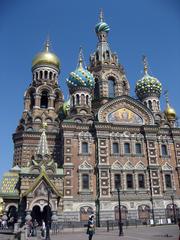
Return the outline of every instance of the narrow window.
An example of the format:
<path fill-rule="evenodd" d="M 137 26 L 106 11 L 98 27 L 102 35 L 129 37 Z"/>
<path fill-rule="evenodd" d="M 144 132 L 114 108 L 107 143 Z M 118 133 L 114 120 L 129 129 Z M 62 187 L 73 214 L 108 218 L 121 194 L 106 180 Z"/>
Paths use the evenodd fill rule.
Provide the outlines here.
<path fill-rule="evenodd" d="M 138 182 L 139 188 L 145 188 L 145 185 L 144 174 L 138 174 Z"/>
<path fill-rule="evenodd" d="M 80 99 L 79 95 L 76 95 L 76 104 L 79 105 L 80 103 Z"/>
<path fill-rule="evenodd" d="M 95 80 L 94 94 L 94 99 L 98 99 L 99 97 L 99 85 L 97 77 Z"/>
<path fill-rule="evenodd" d="M 88 105 L 89 101 L 89 97 L 90 96 L 86 95 L 86 105 Z"/>
<path fill-rule="evenodd" d="M 115 96 L 115 83 L 114 79 L 110 79 L 112 78 L 108 79 L 108 84 L 109 98 L 114 98 Z"/>
<path fill-rule="evenodd" d="M 113 145 L 113 154 L 118 154 L 119 152 L 119 147 L 118 143 L 114 142 Z"/>
<path fill-rule="evenodd" d="M 35 101 L 34 94 L 32 91 L 30 94 L 30 110 L 32 110 L 35 105 Z"/>
<path fill-rule="evenodd" d="M 82 152 L 83 154 L 87 154 L 88 152 L 88 143 L 86 142 L 82 142 Z"/>
<path fill-rule="evenodd" d="M 50 72 L 49 75 L 50 80 L 52 80 L 52 72 Z"/>
<path fill-rule="evenodd" d="M 130 144 L 129 143 L 125 143 L 124 146 L 124 152 L 125 154 L 129 154 L 130 152 Z"/>
<path fill-rule="evenodd" d="M 121 187 L 121 175 L 119 174 L 115 174 L 114 177 L 114 183 L 115 189 L 117 189 Z"/>
<path fill-rule="evenodd" d="M 43 73 L 44 72 L 40 71 L 40 79 L 42 79 Z"/>
<path fill-rule="evenodd" d="M 167 150 L 167 146 L 163 144 L 161 147 L 162 153 L 163 156 L 167 156 L 168 154 Z"/>
<path fill-rule="evenodd" d="M 41 99 L 41 103 L 40 107 L 43 108 L 48 108 L 48 95 L 47 91 L 43 91 L 42 94 Z"/>
<path fill-rule="evenodd" d="M 136 146 L 136 154 L 141 154 L 142 153 L 141 144 L 140 143 L 136 143 L 135 148 Z"/>
<path fill-rule="evenodd" d="M 45 79 L 47 79 L 48 73 L 47 71 L 44 72 L 45 76 Z"/>
<path fill-rule="evenodd" d="M 133 186 L 133 175 L 131 174 L 127 174 L 127 188 L 131 188 L 132 190 Z"/>
<path fill-rule="evenodd" d="M 89 175 L 87 174 L 83 174 L 82 177 L 82 189 L 87 189 L 85 190 L 89 189 Z"/>
<path fill-rule="evenodd" d="M 166 188 L 172 188 L 171 175 L 170 174 L 166 174 L 165 176 L 165 180 Z"/>

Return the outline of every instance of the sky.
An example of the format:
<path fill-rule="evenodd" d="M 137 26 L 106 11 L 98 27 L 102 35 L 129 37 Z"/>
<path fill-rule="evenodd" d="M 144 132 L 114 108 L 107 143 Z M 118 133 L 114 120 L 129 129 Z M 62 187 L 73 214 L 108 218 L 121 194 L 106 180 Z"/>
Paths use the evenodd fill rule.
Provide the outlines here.
<path fill-rule="evenodd" d="M 164 90 L 168 89 L 170 103 L 180 117 L 180 109 L 179 105 L 180 101 L 180 76 L 179 72 L 180 68 L 180 0 L 93 0 L 89 1 L 81 0 L 0 0 L 0 82 L 1 86 L 0 101 L 0 114 L 1 118 L 0 127 L 0 180 L 4 172 L 9 170 L 12 166 L 13 156 L 13 145 L 12 136 L 22 115 L 23 107 L 23 96 L 26 89 L 31 82 L 32 78 L 31 68 L 32 60 L 37 53 L 43 50 L 43 46 L 48 35 L 50 35 L 52 50 L 59 58 L 61 62 L 61 73 L 59 77 L 59 84 L 64 94 L 66 100 L 69 92 L 66 85 L 66 79 L 71 71 L 76 68 L 79 48 L 82 45 L 84 52 L 85 62 L 88 66 L 90 53 L 95 51 L 97 43 L 97 38 L 94 29 L 95 24 L 99 21 L 98 17 L 100 9 L 103 9 L 105 21 L 108 23 L 111 29 L 109 33 L 109 43 L 112 50 L 118 54 L 120 63 L 124 66 L 131 89 L 131 96 L 135 96 L 134 90 L 136 81 L 143 76 L 142 55 L 146 55 L 148 59 L 149 69 L 149 74 L 158 78 L 161 82 Z M 165 100 L 163 95 L 161 98 L 161 109 L 164 110 L 165 106 Z"/>

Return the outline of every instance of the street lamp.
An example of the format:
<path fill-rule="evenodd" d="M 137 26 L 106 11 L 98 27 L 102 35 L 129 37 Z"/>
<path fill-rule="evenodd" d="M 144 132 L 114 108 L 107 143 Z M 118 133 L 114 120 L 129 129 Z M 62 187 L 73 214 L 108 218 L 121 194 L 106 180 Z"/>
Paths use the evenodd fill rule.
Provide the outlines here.
<path fill-rule="evenodd" d="M 47 191 L 48 195 L 48 203 L 47 207 L 48 205 L 47 210 L 47 217 L 46 232 L 46 236 L 45 240 L 50 240 L 50 195 L 51 191 L 48 187 Z"/>
<path fill-rule="evenodd" d="M 118 186 L 117 190 L 118 194 L 118 198 L 119 212 L 119 224 L 118 222 L 119 226 L 119 236 L 123 236 L 123 226 L 121 214 L 121 210 L 120 195 L 120 189 Z"/>
<path fill-rule="evenodd" d="M 176 218 L 176 213 L 174 201 L 174 197 L 175 196 L 171 195 L 172 204 L 173 208 L 173 212 L 174 224 L 176 224 L 177 223 Z"/>
<path fill-rule="evenodd" d="M 152 206 L 152 213 L 153 225 L 156 225 L 155 221 L 154 210 L 154 204 L 153 197 L 150 198 L 150 199 Z"/>

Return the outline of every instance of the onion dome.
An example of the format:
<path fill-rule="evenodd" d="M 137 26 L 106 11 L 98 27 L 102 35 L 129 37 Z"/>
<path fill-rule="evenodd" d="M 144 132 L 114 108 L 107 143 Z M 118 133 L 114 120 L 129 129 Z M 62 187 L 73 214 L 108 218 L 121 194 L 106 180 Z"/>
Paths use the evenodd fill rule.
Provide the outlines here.
<path fill-rule="evenodd" d="M 177 119 L 176 118 L 176 111 L 170 106 L 168 96 L 168 91 L 165 91 L 166 101 L 166 108 L 164 112 L 166 116 L 169 121 Z"/>
<path fill-rule="evenodd" d="M 105 32 L 108 33 L 110 29 L 109 25 L 108 24 L 104 22 L 103 13 L 101 9 L 100 14 L 100 22 L 96 24 L 95 29 L 95 31 L 97 34 L 101 32 Z"/>
<path fill-rule="evenodd" d="M 67 83 L 69 88 L 78 87 L 86 87 L 91 89 L 94 88 L 94 84 L 95 84 L 93 75 L 86 69 L 83 66 L 82 49 L 80 49 L 79 58 L 79 62 L 78 66 L 75 71 L 70 73 L 69 76 L 68 80 L 67 78 Z"/>
<path fill-rule="evenodd" d="M 144 75 L 141 79 L 137 81 L 135 89 L 136 94 L 140 100 L 145 99 L 147 97 L 151 96 L 155 96 L 159 98 L 161 94 L 162 90 L 162 85 L 158 79 L 154 77 L 149 75 L 147 71 L 147 63 L 146 58 L 143 59 L 144 63 Z"/>
<path fill-rule="evenodd" d="M 50 43 L 49 45 L 49 40 L 46 41 L 46 42 L 44 51 L 37 54 L 33 60 L 32 63 L 32 68 L 33 68 L 38 65 L 51 65 L 55 67 L 59 70 L 60 68 L 60 62 L 57 56 L 53 53 L 49 51 Z"/>
<path fill-rule="evenodd" d="M 167 106 L 164 112 L 168 120 L 175 120 L 176 118 L 176 112 L 168 103 Z"/>

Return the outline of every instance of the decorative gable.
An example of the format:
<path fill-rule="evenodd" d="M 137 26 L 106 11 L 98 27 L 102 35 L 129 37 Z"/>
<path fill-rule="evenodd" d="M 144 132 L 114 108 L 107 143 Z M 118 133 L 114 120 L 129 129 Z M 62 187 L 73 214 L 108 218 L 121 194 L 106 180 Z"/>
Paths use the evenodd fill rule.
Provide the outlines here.
<path fill-rule="evenodd" d="M 166 163 L 162 166 L 162 170 L 165 171 L 172 171 L 173 169 L 173 167 L 167 163 Z"/>
<path fill-rule="evenodd" d="M 86 160 L 79 166 L 79 170 L 89 170 L 87 171 L 91 170 L 92 172 L 93 168 L 91 164 L 89 164 Z"/>
<path fill-rule="evenodd" d="M 153 125 L 154 123 L 154 117 L 151 111 L 144 105 L 138 101 L 128 96 L 122 96 L 112 100 L 101 107 L 98 112 L 98 118 L 99 122 L 107 122 L 116 124 L 143 125 Z"/>
<path fill-rule="evenodd" d="M 117 161 L 114 162 L 111 167 L 112 170 L 119 170 L 123 169 L 123 167 L 121 163 L 117 160 Z"/>
<path fill-rule="evenodd" d="M 134 165 L 129 161 L 125 163 L 123 167 L 125 170 L 133 170 L 134 169 Z"/>
<path fill-rule="evenodd" d="M 141 161 L 137 163 L 135 167 L 137 170 L 146 170 L 146 168 L 144 164 L 145 163 L 142 163 Z"/>

